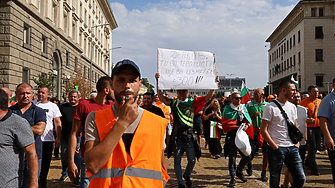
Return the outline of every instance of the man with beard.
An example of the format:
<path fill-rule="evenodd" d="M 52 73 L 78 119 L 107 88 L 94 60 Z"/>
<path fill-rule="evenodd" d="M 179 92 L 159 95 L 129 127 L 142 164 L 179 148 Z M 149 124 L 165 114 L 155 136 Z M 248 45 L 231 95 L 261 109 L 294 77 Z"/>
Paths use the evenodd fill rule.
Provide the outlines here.
<path fill-rule="evenodd" d="M 78 142 L 77 144 L 77 139 L 79 136 L 81 129 L 84 128 L 85 123 L 88 114 L 93 111 L 102 110 L 109 107 L 114 104 L 111 100 L 113 99 L 113 92 L 109 85 L 110 77 L 104 76 L 99 79 L 96 85 L 97 95 L 94 99 L 82 99 L 79 103 L 73 115 L 73 120 L 71 133 L 69 138 L 68 151 L 68 174 L 71 180 L 75 181 L 78 174 L 78 169 L 74 162 L 75 156 L 76 149 Z M 82 158 L 81 159 L 81 179 L 80 183 L 82 188 L 87 188 L 89 184 L 89 181 L 85 172 L 86 171 L 84 158 L 85 148 L 84 141 L 86 137 L 82 137 L 81 142 L 81 154 Z M 84 136 L 84 129 L 82 134 Z"/>
<path fill-rule="evenodd" d="M 77 106 L 79 102 L 80 96 L 80 92 L 77 90 L 71 90 L 68 95 L 69 102 L 65 103 L 60 106 L 60 111 L 62 115 L 61 119 L 62 123 L 62 129 L 61 134 L 62 132 L 61 145 L 61 155 L 62 173 L 61 171 L 62 176 L 60 177 L 60 181 L 65 181 L 68 177 L 67 169 L 68 165 L 68 144 L 70 135 L 72 128 L 73 119 L 73 115 Z M 77 168 L 80 168 L 80 155 L 79 153 L 75 153 L 75 161 Z M 75 182 L 74 183 L 78 185 L 79 185 L 79 177 L 77 177 Z"/>
<path fill-rule="evenodd" d="M 167 170 L 163 150 L 165 131 L 167 123 L 166 119 L 151 113 L 138 107 L 136 100 L 142 84 L 140 77 L 140 71 L 137 65 L 133 61 L 127 60 L 123 60 L 118 62 L 112 72 L 112 79 L 110 82 L 111 87 L 114 91 L 115 97 L 115 104 L 107 109 L 90 113 L 85 124 L 86 149 L 85 160 L 91 181 L 89 187 L 163 187 L 169 178 L 166 171 Z"/>
<path fill-rule="evenodd" d="M 153 105 L 152 106 L 153 100 L 152 94 L 153 93 L 147 92 L 143 94 L 143 106 L 140 106 L 143 108 L 155 114 L 164 118 L 165 118 L 163 111 L 162 112 L 161 108 L 157 107 Z"/>
<path fill-rule="evenodd" d="M 303 188 L 306 178 L 303 169 L 302 162 L 299 153 L 299 143 L 295 144 L 292 142 L 289 136 L 286 119 L 282 115 L 281 111 L 275 102 L 271 102 L 264 108 L 260 131 L 268 145 L 268 159 L 270 175 L 270 188 L 279 187 L 280 179 L 280 175 L 283 163 L 284 163 L 291 173 L 293 178 L 293 182 L 292 187 L 299 188 Z M 292 99 L 296 92 L 296 88 L 293 81 L 283 81 L 279 83 L 279 89 L 280 93 L 278 98 L 275 100 L 284 110 L 288 117 L 289 121 L 297 123 L 297 109 L 294 104 L 287 101 Z"/>
<path fill-rule="evenodd" d="M 303 134 L 304 138 L 301 142 L 300 140 L 299 152 L 302 162 L 303 163 L 304 163 L 306 150 L 306 140 L 305 140 L 307 133 L 307 123 L 306 125 L 307 117 L 307 108 L 304 107 L 299 105 L 301 101 L 301 96 L 299 92 L 296 92 L 293 97 L 293 98 L 288 101 L 292 103 L 296 106 L 297 110 L 297 117 L 298 117 L 297 121 L 297 125 L 299 129 Z M 292 185 L 292 178 L 290 173 L 288 169 L 287 170 L 286 168 L 284 181 L 282 187 L 287 188 L 289 181 Z"/>

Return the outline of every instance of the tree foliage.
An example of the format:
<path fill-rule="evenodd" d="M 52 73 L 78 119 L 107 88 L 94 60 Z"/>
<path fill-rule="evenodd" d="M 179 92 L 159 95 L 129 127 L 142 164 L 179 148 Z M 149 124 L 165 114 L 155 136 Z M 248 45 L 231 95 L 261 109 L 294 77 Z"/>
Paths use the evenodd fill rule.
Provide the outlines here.
<path fill-rule="evenodd" d="M 82 70 L 80 69 L 79 68 L 76 72 L 76 74 L 70 77 L 71 78 L 67 80 L 65 90 L 66 96 L 67 96 L 69 92 L 73 89 L 75 89 L 75 86 L 78 86 L 78 89 L 81 94 L 81 97 L 84 98 L 88 98 L 92 89 L 91 87 L 90 89 L 90 79 L 89 81 L 85 75 L 84 77 Z M 93 87 L 93 84 L 92 85 Z"/>
<path fill-rule="evenodd" d="M 33 78 L 33 80 L 36 85 L 34 89 L 37 89 L 41 87 L 41 86 L 45 86 L 48 87 L 49 91 L 53 90 L 54 89 L 56 85 L 54 83 L 53 77 L 54 79 L 54 77 L 52 73 L 44 74 L 40 73 L 42 74 L 39 74 L 37 78 Z"/>
<path fill-rule="evenodd" d="M 155 93 L 154 90 L 154 86 L 151 84 L 149 82 L 147 78 L 142 78 L 142 84 L 146 86 L 148 90 L 146 91 L 153 93 L 154 94 Z"/>

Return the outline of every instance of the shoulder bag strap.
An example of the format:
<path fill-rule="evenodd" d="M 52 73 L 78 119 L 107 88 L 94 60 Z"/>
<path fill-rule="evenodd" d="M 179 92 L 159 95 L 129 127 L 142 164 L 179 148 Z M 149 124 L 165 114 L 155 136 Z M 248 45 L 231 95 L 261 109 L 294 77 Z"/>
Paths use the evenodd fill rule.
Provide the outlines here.
<path fill-rule="evenodd" d="M 314 111 L 312 117 L 313 119 L 315 115 L 318 102 L 316 100 Z"/>
<path fill-rule="evenodd" d="M 280 104 L 279 105 L 278 101 L 274 100 L 273 102 L 277 105 L 281 112 L 283 116 L 286 120 L 287 122 L 288 120 L 288 116 L 287 115 Z"/>

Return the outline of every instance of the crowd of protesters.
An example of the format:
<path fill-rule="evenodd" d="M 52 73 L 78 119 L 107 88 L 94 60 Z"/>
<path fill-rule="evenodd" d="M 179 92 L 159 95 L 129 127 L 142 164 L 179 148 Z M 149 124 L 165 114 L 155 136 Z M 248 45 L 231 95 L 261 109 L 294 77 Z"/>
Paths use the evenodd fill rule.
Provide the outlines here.
<path fill-rule="evenodd" d="M 59 180 L 65 182 L 69 177 L 74 184 L 84 188 L 89 187 L 147 187 L 164 187 L 169 178 L 165 161 L 165 156 L 174 158 L 174 168 L 179 188 L 192 187 L 192 171 L 201 155 L 201 142 L 203 136 L 205 143 L 205 149 L 209 149 L 210 156 L 213 160 L 228 156 L 230 181 L 228 187 L 236 187 L 236 177 L 244 182 L 249 181 L 245 174 L 252 177 L 254 157 L 261 151 L 263 160 L 261 176 L 261 180 L 269 183 L 270 187 L 279 187 L 281 169 L 284 162 L 287 167 L 284 183 L 280 187 L 303 187 L 306 180 L 305 171 L 310 170 L 312 175 L 321 175 L 314 155 L 324 148 L 329 156 L 334 182 L 335 168 L 334 137 L 335 139 L 335 92 L 333 91 L 322 100 L 317 86 L 308 86 L 308 95 L 301 95 L 296 89 L 295 83 L 291 81 L 282 81 L 279 85 L 279 95 L 273 94 L 265 97 L 263 88 L 254 90 L 252 99 L 243 105 L 241 93 L 235 92 L 228 96 L 221 96 L 217 99 L 213 97 L 215 90 L 209 90 L 205 96 L 191 96 L 186 89 L 176 90 L 176 97 L 170 97 L 165 92 L 158 89 L 160 74 L 156 73 L 157 94 L 147 92 L 139 96 L 139 89 L 142 83 L 139 67 L 131 60 L 124 60 L 116 64 L 111 77 L 101 77 L 96 84 L 96 92 L 92 92 L 88 99 L 82 99 L 80 91 L 73 89 L 68 94 L 67 100 L 61 103 L 57 97 L 51 98 L 49 88 L 43 86 L 39 87 L 34 100 L 33 87 L 27 83 L 22 83 L 17 86 L 15 92 L 15 102 L 10 101 L 12 93 L 8 88 L 0 88 L 0 124 L 3 128 L 0 132 L 0 153 L 2 157 L 0 168 L 0 187 L 47 187 L 47 178 L 53 151 L 55 158 L 59 157 L 59 145 L 62 170 Z M 290 139 L 287 122 L 291 121 L 305 137 L 296 144 Z M 187 164 L 184 173 L 181 166 L 181 157 L 186 152 Z M 247 145 L 242 147 L 237 143 L 235 137 Z M 244 133 L 248 137 L 247 141 L 240 138 Z M 236 167 L 236 156 L 242 156 Z M 15 152 L 9 152 L 7 147 L 13 147 Z M 221 137 L 226 138 L 222 146 Z M 265 174 L 269 169 L 270 177 Z M 335 90 L 335 78 L 332 86 Z"/>

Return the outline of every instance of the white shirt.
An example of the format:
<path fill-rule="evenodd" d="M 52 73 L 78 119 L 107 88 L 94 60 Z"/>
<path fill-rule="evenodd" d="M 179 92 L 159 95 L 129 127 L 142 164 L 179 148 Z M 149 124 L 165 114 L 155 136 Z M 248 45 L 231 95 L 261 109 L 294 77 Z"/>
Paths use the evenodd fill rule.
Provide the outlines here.
<path fill-rule="evenodd" d="M 297 118 L 298 116 L 297 121 L 298 129 L 303 133 L 304 137 L 304 138 L 300 143 L 301 146 L 306 145 L 306 139 L 305 141 L 306 135 L 306 125 L 307 127 L 306 122 L 308 117 L 307 114 L 307 108 L 303 107 L 304 106 L 297 105 Z"/>
<path fill-rule="evenodd" d="M 53 122 L 54 118 L 60 117 L 62 116 L 60 111 L 57 105 L 51 102 L 43 103 L 39 103 L 39 101 L 36 105 L 41 108 L 45 110 L 47 120 L 46 127 L 43 134 L 41 136 L 42 141 L 52 142 L 54 141 L 53 130 Z"/>
<path fill-rule="evenodd" d="M 263 112 L 263 116 L 262 119 L 270 122 L 268 129 L 270 136 L 275 143 L 278 147 L 289 147 L 294 145 L 289 137 L 286 121 L 277 105 L 273 102 L 270 102 L 265 108 Z M 281 106 L 286 113 L 289 119 L 294 123 L 297 118 L 297 109 L 295 105 L 289 102 L 284 103 L 286 104 L 281 103 L 278 101 Z"/>

